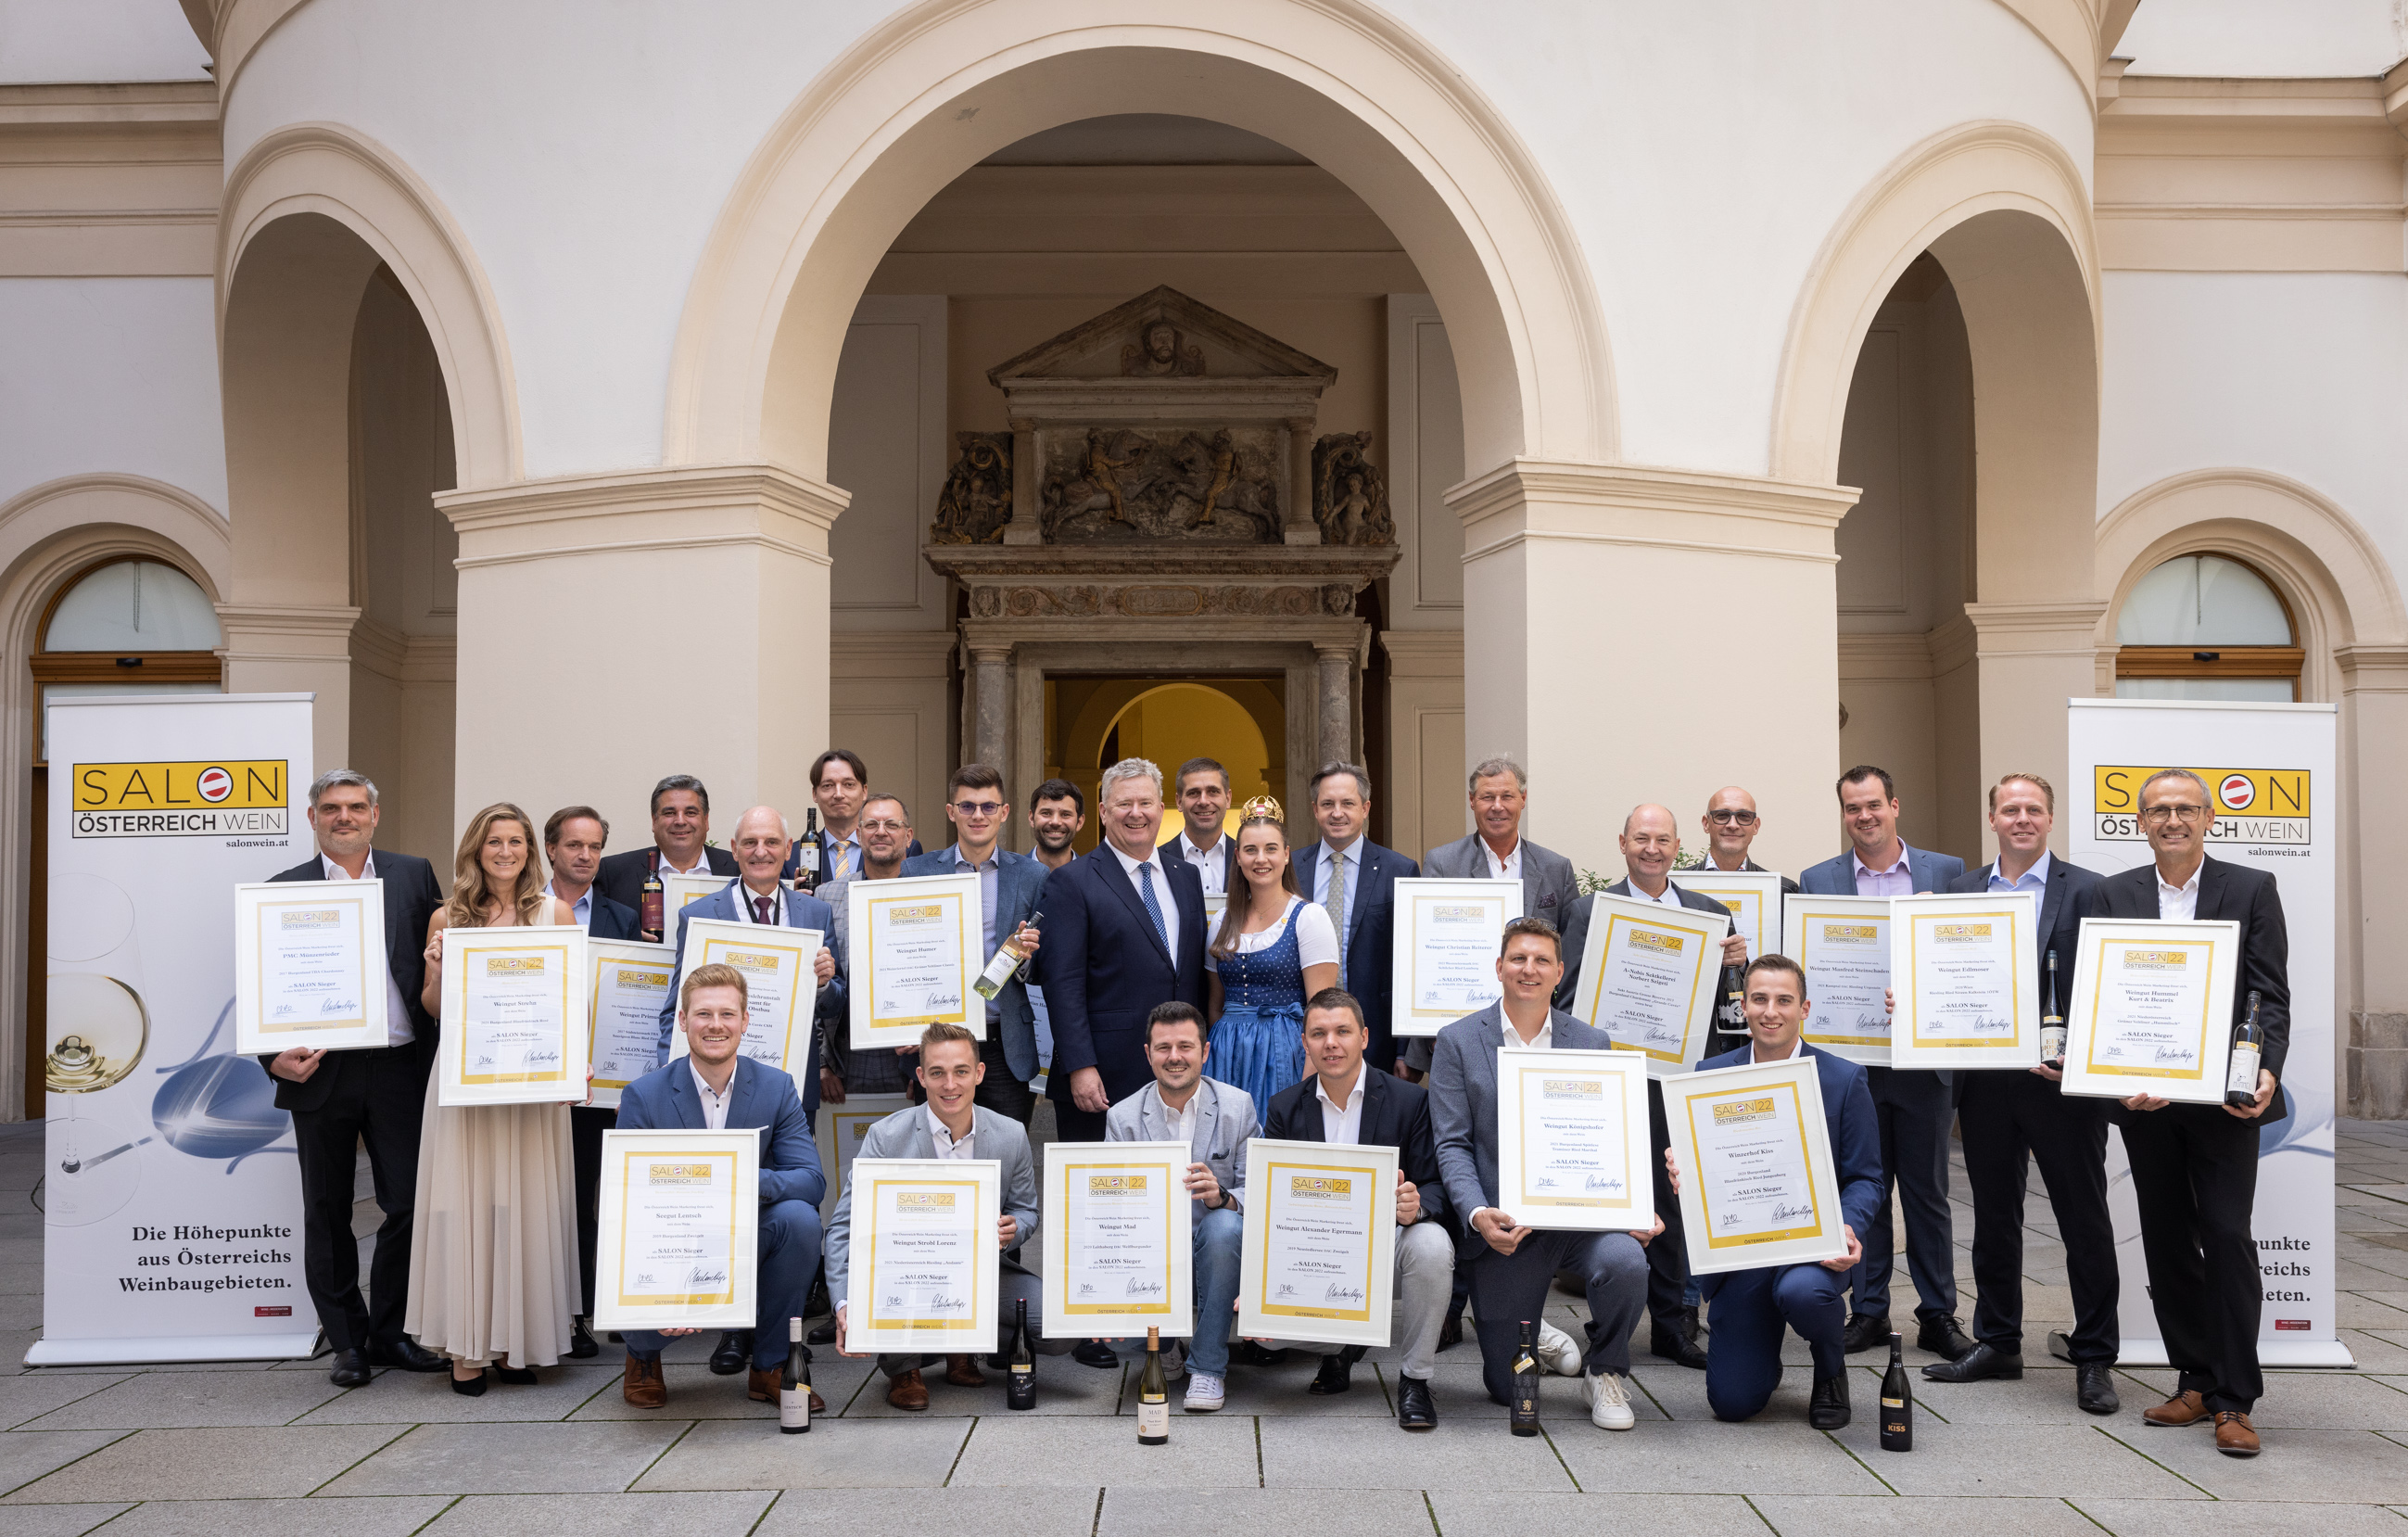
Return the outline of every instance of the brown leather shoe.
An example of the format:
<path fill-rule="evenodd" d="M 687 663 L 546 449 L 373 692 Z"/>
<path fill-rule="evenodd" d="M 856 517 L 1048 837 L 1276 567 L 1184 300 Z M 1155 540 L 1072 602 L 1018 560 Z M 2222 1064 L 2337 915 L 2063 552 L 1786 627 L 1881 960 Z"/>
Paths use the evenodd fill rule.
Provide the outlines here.
<path fill-rule="evenodd" d="M 911 1411 L 924 1411 L 929 1406 L 929 1396 L 921 1371 L 915 1368 L 891 1380 L 887 1395 L 888 1402 L 896 1408 Z"/>
<path fill-rule="evenodd" d="M 2142 1416 L 2145 1424 L 2163 1427 L 2186 1427 L 2209 1418 L 2209 1412 L 2200 1392 L 2196 1390 L 2183 1390 L 2159 1405 L 2144 1410 Z"/>
<path fill-rule="evenodd" d="M 2248 1415 L 2243 1412 L 2224 1411 L 2214 1415 L 2216 1449 L 2224 1455 L 2239 1458 L 2255 1457 L 2260 1453 L 2260 1442 Z"/>
<path fill-rule="evenodd" d="M 777 1403 L 781 1388 L 782 1368 L 749 1368 L 748 1398 L 754 1401 Z M 824 1414 L 826 1406 L 815 1386 L 810 1392 L 810 1411 L 815 1416 Z"/>
<path fill-rule="evenodd" d="M 667 1397 L 661 1361 L 657 1357 L 648 1361 L 630 1353 L 626 1358 L 623 1385 L 623 1398 L 631 1406 L 647 1409 L 657 1409 L 666 1405 Z"/>
<path fill-rule="evenodd" d="M 979 1368 L 973 1356 L 966 1354 L 949 1354 L 946 1358 L 945 1380 L 951 1385 L 970 1387 L 984 1386 L 988 1380 Z"/>

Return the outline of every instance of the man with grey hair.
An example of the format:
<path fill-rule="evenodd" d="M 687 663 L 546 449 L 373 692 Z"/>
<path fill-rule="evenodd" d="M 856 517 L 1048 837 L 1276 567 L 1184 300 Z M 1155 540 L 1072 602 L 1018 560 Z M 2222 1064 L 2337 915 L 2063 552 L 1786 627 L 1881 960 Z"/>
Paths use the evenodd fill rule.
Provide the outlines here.
<path fill-rule="evenodd" d="M 427 859 L 372 848 L 380 815 L 377 787 L 356 770 L 336 768 L 310 785 L 308 816 L 317 845 L 312 857 L 270 878 L 274 882 L 374 880 L 381 882 L 390 1043 L 381 1048 L 332 1052 L 294 1049 L 259 1059 L 275 1081 L 275 1103 L 292 1115 L 302 1189 L 305 1280 L 334 1358 L 329 1380 L 344 1388 L 366 1385 L 378 1365 L 424 1372 L 446 1371 L 445 1361 L 404 1335 L 417 1168 L 428 1073 L 435 1059 L 438 1024 L 421 1005 L 427 928 L 445 896 Z M 366 1144 L 377 1201 L 384 1215 L 369 1267 L 373 1307 L 363 1298 L 352 1223 L 357 1149 Z"/>
<path fill-rule="evenodd" d="M 1398 1064 L 1391 1025 L 1394 882 L 1420 874 L 1418 863 L 1369 840 L 1371 791 L 1368 771 L 1356 763 L 1334 762 L 1325 765 L 1311 780 L 1311 812 L 1322 835 L 1320 841 L 1296 850 L 1292 857 L 1297 887 L 1304 898 L 1326 907 L 1341 945 L 1339 986 L 1353 994 L 1362 1006 L 1371 1039 L 1367 1059 L 1386 1072 Z"/>
<path fill-rule="evenodd" d="M 1045 941 L 1034 962 L 1046 1001 L 1054 1047 L 1047 1080 L 1060 1141 L 1104 1142 L 1109 1108 L 1154 1081 L 1145 1052 L 1145 1025 L 1155 1005 L 1175 1000 L 1204 1008 L 1206 998 L 1204 893 L 1194 865 L 1165 861 L 1157 845 L 1164 811 L 1161 770 L 1148 760 L 1129 757 L 1104 770 L 1098 792 L 1098 848 L 1048 874 L 1038 907 L 1045 915 Z"/>

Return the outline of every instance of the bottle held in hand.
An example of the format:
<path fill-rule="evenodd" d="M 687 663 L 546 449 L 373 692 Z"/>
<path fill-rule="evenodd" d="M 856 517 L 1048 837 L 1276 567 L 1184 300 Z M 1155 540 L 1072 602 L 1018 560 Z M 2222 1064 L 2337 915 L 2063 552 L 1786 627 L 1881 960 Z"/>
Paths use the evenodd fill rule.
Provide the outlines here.
<path fill-rule="evenodd" d="M 1519 1337 L 1513 1360 L 1512 1398 L 1509 1419 L 1512 1435 L 1526 1437 L 1540 1434 L 1539 1401 L 1540 1369 L 1536 1355 L 1536 1326 L 1532 1320 L 1522 1320 L 1519 1325 Z"/>
<path fill-rule="evenodd" d="M 779 1399 L 779 1421 L 781 1433 L 788 1434 L 806 1433 L 810 1429 L 810 1401 L 811 1389 L 802 1336 L 802 1319 L 792 1316 L 789 1326 L 790 1348 L 781 1377 Z"/>
<path fill-rule="evenodd" d="M 1007 1386 L 1007 1408 L 1015 1411 L 1034 1410 L 1036 1403 L 1035 1366 L 1029 1335 L 1026 1298 L 1016 1299 L 1016 1324 L 1014 1347 L 1010 1357 Z"/>
<path fill-rule="evenodd" d="M 1745 1043 L 1748 1034 L 1743 1004 L 1745 973 L 1741 967 L 1727 965 L 1722 968 L 1719 987 L 1723 1001 L 1718 1007 L 1713 1028 L 1727 1039 L 1722 1044 L 1726 1046 Z"/>
<path fill-rule="evenodd" d="M 1138 1441 L 1144 1445 L 1165 1445 L 1168 1439 L 1169 1413 L 1167 1378 L 1162 1365 L 1158 1327 L 1149 1327 L 1145 1361 L 1140 1380 L 1138 1412 Z"/>
<path fill-rule="evenodd" d="M 656 939 L 662 935 L 664 921 L 664 887 L 655 864 L 655 868 L 648 868 L 642 886 L 639 900 L 639 926 L 645 933 Z"/>
<path fill-rule="evenodd" d="M 796 843 L 796 873 L 792 883 L 792 889 L 806 893 L 815 891 L 821 881 L 821 846 L 819 835 L 819 814 L 815 807 L 807 811 L 805 833 Z"/>
<path fill-rule="evenodd" d="M 1007 938 L 999 946 L 996 953 L 974 984 L 974 989 L 981 998 L 991 1000 L 996 997 L 1025 958 L 1010 939 Z M 1035 927 L 1042 921 L 1042 912 L 1032 912 L 1025 922 L 1027 927 Z"/>
<path fill-rule="evenodd" d="M 2229 1061 L 2225 1104 L 2244 1108 L 2255 1104 L 2258 1093 L 2258 1083 L 2262 1058 L 2263 1031 L 2258 1022 L 2261 994 L 2254 988 L 2247 995 L 2244 1017 L 2235 1031 Z"/>
<path fill-rule="evenodd" d="M 1912 1449 L 1912 1397 L 1902 1354 L 1902 1336 L 1894 1332 L 1890 1337 L 1890 1359 L 1883 1380 L 1880 1397 L 1880 1445 L 1885 1450 L 1904 1452 Z"/>
<path fill-rule="evenodd" d="M 2056 950 L 2050 949 L 2046 957 L 2046 1005 L 2040 1030 L 2040 1055 L 2043 1064 L 2059 1069 L 2063 1067 L 2068 1042 L 2068 1029 L 2062 1015 L 2059 999 L 2057 955 Z"/>

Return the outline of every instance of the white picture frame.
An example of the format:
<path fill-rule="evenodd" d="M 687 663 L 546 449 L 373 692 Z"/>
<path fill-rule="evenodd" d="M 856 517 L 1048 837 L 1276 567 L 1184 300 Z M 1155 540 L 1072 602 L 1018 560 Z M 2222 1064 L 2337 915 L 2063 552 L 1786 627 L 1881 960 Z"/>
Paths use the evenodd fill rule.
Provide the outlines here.
<path fill-rule="evenodd" d="M 1891 1022 L 1881 998 L 1890 981 L 1891 932 L 1890 898 L 1796 894 L 1784 899 L 1783 953 L 1800 964 L 1810 1009 L 1801 1035 L 1807 1044 L 1865 1066 L 1888 1066 L 1891 1060 Z"/>
<path fill-rule="evenodd" d="M 1544 1229 L 1646 1231 L 1656 1219 L 1647 1059 L 1642 1053 L 1567 1051 L 1508 1047 L 1498 1054 L 1498 1204 L 1520 1225 Z"/>
<path fill-rule="evenodd" d="M 2181 1103 L 2221 1105 L 2225 1097 L 2242 943 L 2241 925 L 2230 921 L 2174 921 L 2085 917 L 2078 931 L 2062 1088 L 2070 1095 L 2120 1099 L 2142 1093 Z M 2130 1038 L 2112 1028 L 2119 999 L 2137 988 L 2163 986 L 2148 972 L 2162 971 L 2175 954 L 2188 966 L 2202 959 L 2207 972 L 2184 990 L 2195 996 L 2183 1012 L 2182 1027 L 2164 1046 L 2196 1053 L 2192 1067 L 2110 1061 L 2119 1046 L 2130 1050 Z"/>
<path fill-rule="evenodd" d="M 1446 1025 L 1485 1008 L 1502 996 L 1495 970 L 1505 925 L 1522 914 L 1524 893 L 1520 880 L 1435 878 L 1402 878 L 1394 883 L 1395 940 L 1392 948 L 1391 1029 L 1397 1037 L 1434 1036 Z"/>
<path fill-rule="evenodd" d="M 993 1159 L 864 1158 L 853 1164 L 850 1257 L 847 1280 L 845 1345 L 852 1353 L 894 1352 L 993 1353 L 998 1336 L 1000 1163 Z M 954 1261 L 941 1266 L 953 1278 L 937 1291 L 962 1305 L 932 1311 L 925 1306 L 925 1286 L 912 1276 L 896 1277 L 896 1260 L 881 1250 L 882 1237 L 909 1208 L 917 1232 L 955 1239 Z M 925 1248 L 910 1261 L 923 1274 L 933 1266 Z"/>
<path fill-rule="evenodd" d="M 1380 1347 L 1392 1343 L 1397 1148 L 1383 1145 L 1309 1142 L 1255 1138 L 1248 1141 L 1239 1310 L 1235 1335 Z M 1290 1258 L 1301 1251 L 1343 1267 L 1335 1279 L 1300 1284 L 1288 1278 Z"/>
<path fill-rule="evenodd" d="M 810 1061 L 819 985 L 814 965 L 826 938 L 818 930 L 712 919 L 695 919 L 688 922 L 682 965 L 675 984 L 681 990 L 685 975 L 705 965 L 728 964 L 747 977 L 747 1027 L 738 1054 L 795 1076 L 802 1073 Z M 672 1023 L 667 1060 L 690 1055 L 683 1029 Z"/>
<path fill-rule="evenodd" d="M 1050 1338 L 1128 1338 L 1157 1328 L 1164 1336 L 1191 1336 L 1194 1330 L 1192 1201 L 1183 1183 L 1193 1151 L 1182 1142 L 1053 1142 L 1046 1150 L 1041 1185 L 1042 1277 L 1042 1331 Z M 1106 1222 L 1122 1229 L 1106 1238 L 1096 1229 Z"/>
<path fill-rule="evenodd" d="M 1572 1013 L 1584 1022 L 1606 1032 L 1616 1049 L 1639 1051 L 1647 1056 L 1651 1076 L 1661 1078 L 1686 1070 L 1702 1057 L 1711 1039 L 1723 945 L 1730 926 L 1727 910 L 1702 911 L 1598 892 L 1594 894 Z"/>
<path fill-rule="evenodd" d="M 349 1050 L 380 1048 L 391 1044 L 389 965 L 380 880 L 245 883 L 235 885 L 236 1052 L 271 1056 L 288 1050 Z"/>
<path fill-rule="evenodd" d="M 1669 878 L 1679 888 L 1720 901 L 1731 914 L 1738 932 L 1745 940 L 1750 959 L 1779 951 L 1784 932 L 1783 917 L 1784 898 L 1781 873 L 1769 871 L 1725 871 L 1710 868 L 1670 870 Z"/>
<path fill-rule="evenodd" d="M 447 927 L 441 931 L 441 1027 L 437 1055 L 438 1103 L 454 1106 L 582 1101 L 586 1097 L 590 993 L 585 972 L 587 938 L 576 926 L 515 926 L 500 927 Z"/>
<path fill-rule="evenodd" d="M 976 871 L 960 874 L 851 882 L 847 887 L 850 947 L 848 955 L 849 1045 L 855 1050 L 916 1045 L 924 1028 L 932 1023 L 957 1023 L 983 1041 L 988 1024 L 984 1003 L 971 990 L 986 963 L 981 883 Z"/>
<path fill-rule="evenodd" d="M 677 955 L 673 945 L 642 941 L 589 939 L 587 944 L 588 999 L 587 1055 L 592 1070 L 590 1104 L 597 1108 L 617 1109 L 624 1087 L 659 1066 L 658 1013 L 676 983 Z"/>
<path fill-rule="evenodd" d="M 1891 1064 L 1903 1070 L 2029 1069 L 2040 1061 L 2039 896 L 2029 890 L 2010 893 L 1926 894 L 1892 898 L 1890 932 L 1892 985 L 1897 1004 L 1891 1030 Z"/>
<path fill-rule="evenodd" d="M 1780 1063 L 1740 1065 L 1667 1078 L 1662 1085 L 1671 1150 L 1681 1171 L 1680 1198 L 1690 1271 L 1704 1274 L 1828 1260 L 1847 1254 L 1846 1228 L 1815 1063 L 1803 1054 Z M 1745 1190 L 1744 1199 L 1726 1200 L 1725 1189 Z M 1811 1210 L 1784 1218 L 1802 1200 Z M 1763 1193 L 1769 1180 L 1777 1185 L 1770 1196 Z"/>
<path fill-rule="evenodd" d="M 596 1330 L 753 1328 L 756 1319 L 760 1136 L 756 1130 L 606 1129 L 598 1197 L 594 1327 Z M 712 1278 L 664 1274 L 644 1252 L 693 1247 L 698 1241 L 710 1250 L 703 1264 L 724 1272 Z"/>
<path fill-rule="evenodd" d="M 841 1103 L 822 1099 L 814 1118 L 814 1137 L 826 1185 L 820 1207 L 824 1230 L 844 1191 L 846 1177 L 870 1128 L 895 1112 L 911 1106 L 908 1093 L 868 1095 L 849 1095 Z"/>

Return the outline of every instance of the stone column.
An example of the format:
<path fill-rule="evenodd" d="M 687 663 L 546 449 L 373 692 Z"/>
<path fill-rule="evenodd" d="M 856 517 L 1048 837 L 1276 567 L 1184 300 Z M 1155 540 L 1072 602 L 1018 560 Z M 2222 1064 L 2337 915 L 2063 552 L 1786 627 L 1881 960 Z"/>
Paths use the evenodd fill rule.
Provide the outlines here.
<path fill-rule="evenodd" d="M 2334 648 L 2342 677 L 2339 764 L 2346 797 L 2338 924 L 2342 966 L 2337 1002 L 2347 1022 L 2343 1060 L 2343 1114 L 2379 1119 L 2408 1119 L 2408 949 L 2382 938 L 2397 934 L 2398 872 L 2408 860 L 2408 826 L 2393 806 L 2401 783 L 2398 765 L 2408 756 L 2408 645 L 2358 643 Z"/>
<path fill-rule="evenodd" d="M 1032 422 L 1016 419 L 1009 424 L 1012 433 L 1012 519 L 1003 529 L 1003 542 L 1008 545 L 1030 545 L 1042 543 L 1040 496 L 1036 430 Z"/>
<path fill-rule="evenodd" d="M 1353 740 L 1353 705 L 1352 685 L 1356 648 L 1352 644 L 1315 643 L 1318 669 L 1318 725 L 1317 743 L 1321 764 L 1355 760 Z"/>
<path fill-rule="evenodd" d="M 1289 465 L 1288 482 L 1284 492 L 1283 541 L 1289 545 L 1318 545 L 1323 541 L 1313 512 L 1312 453 L 1314 440 L 1315 422 L 1312 417 L 1287 420 Z"/>
<path fill-rule="evenodd" d="M 975 695 L 974 761 L 1001 768 L 1006 765 L 1011 704 L 1009 678 L 1010 646 L 974 643 L 968 647 L 972 663 Z"/>
<path fill-rule="evenodd" d="M 2099 622 L 2107 608 L 2103 602 L 1991 601 L 1966 604 L 1964 612 L 1975 627 L 1980 719 L 1980 771 L 1975 793 L 1983 795 L 2006 773 L 2036 771 L 2061 787 L 2068 783 L 2068 699 L 2097 695 Z M 1971 863 L 1995 856 L 1995 840 L 1983 822 L 1982 849 L 1951 849 Z M 2060 820 L 2052 838 L 2052 850 L 2063 857 L 2071 826 Z"/>
<path fill-rule="evenodd" d="M 226 688 L 229 693 L 314 693 L 311 776 L 351 765 L 351 631 L 362 610 L 349 606 L 283 606 L 245 603 L 217 604 L 222 634 Z"/>

